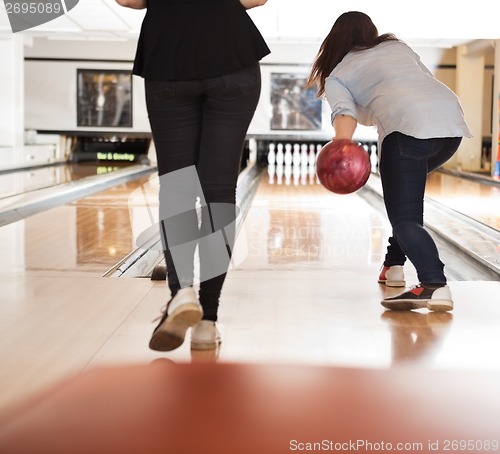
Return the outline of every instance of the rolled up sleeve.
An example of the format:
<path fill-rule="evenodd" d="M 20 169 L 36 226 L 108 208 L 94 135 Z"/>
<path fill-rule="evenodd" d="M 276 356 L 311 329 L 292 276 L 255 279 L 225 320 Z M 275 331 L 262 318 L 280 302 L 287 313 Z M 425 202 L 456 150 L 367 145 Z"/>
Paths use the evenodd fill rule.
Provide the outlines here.
<path fill-rule="evenodd" d="M 332 111 L 331 118 L 332 125 L 336 116 L 341 114 L 344 115 L 349 115 L 357 120 L 358 115 L 355 102 L 349 90 L 335 77 L 327 77 L 325 81 L 325 95 Z"/>

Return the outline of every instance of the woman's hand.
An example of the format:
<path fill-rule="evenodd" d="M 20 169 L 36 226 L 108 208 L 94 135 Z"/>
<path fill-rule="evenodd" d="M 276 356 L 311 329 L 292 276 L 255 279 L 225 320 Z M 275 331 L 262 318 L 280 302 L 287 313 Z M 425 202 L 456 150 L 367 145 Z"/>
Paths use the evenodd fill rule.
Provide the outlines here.
<path fill-rule="evenodd" d="M 147 7 L 147 0 L 115 0 L 119 5 L 130 8 L 137 9 L 143 9 Z"/>
<path fill-rule="evenodd" d="M 264 5 L 267 1 L 268 0 L 240 0 L 240 2 L 245 8 L 246 9 L 251 9 L 251 8 Z"/>

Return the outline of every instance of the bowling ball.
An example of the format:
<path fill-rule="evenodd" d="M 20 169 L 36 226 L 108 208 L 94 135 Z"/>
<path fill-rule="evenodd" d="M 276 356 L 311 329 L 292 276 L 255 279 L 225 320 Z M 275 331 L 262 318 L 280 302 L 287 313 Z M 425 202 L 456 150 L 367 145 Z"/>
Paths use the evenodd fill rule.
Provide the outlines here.
<path fill-rule="evenodd" d="M 348 194 L 354 192 L 364 186 L 370 176 L 371 166 L 368 154 L 363 148 L 353 141 L 346 139 L 334 139 L 323 146 L 318 155 L 316 166 L 316 173 L 321 184 L 328 190 L 337 194 Z"/>

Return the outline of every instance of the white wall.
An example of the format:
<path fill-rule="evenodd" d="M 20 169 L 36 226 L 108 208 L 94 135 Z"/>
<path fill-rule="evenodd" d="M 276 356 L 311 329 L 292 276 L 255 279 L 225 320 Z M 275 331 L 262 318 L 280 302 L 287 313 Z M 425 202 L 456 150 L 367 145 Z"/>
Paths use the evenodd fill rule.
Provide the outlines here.
<path fill-rule="evenodd" d="M 16 35 L 12 35 L 5 39 L 0 39 L 0 56 L 2 62 L 0 68 L 0 147 L 7 147 L 11 150 L 10 157 L 14 162 L 22 152 L 24 125 L 23 127 L 24 113 L 24 93 L 22 89 L 22 83 L 24 75 L 23 59 L 24 45 L 24 40 L 22 36 Z"/>
<path fill-rule="evenodd" d="M 83 41 L 62 41 L 43 39 L 33 39 L 33 45 L 25 50 L 26 108 L 25 125 L 27 129 L 58 130 L 95 130 L 95 128 L 76 127 L 76 68 L 109 69 L 131 69 L 136 47 L 135 41 L 111 42 Z M 271 107 L 270 102 L 270 81 L 272 72 L 290 72 L 306 75 L 321 43 L 315 40 L 297 42 L 272 41 L 268 43 L 272 53 L 262 60 L 262 90 L 259 104 L 249 130 L 249 134 L 280 134 L 322 137 L 331 137 L 332 133 L 329 117 L 329 108 L 325 101 L 323 107 L 323 125 L 321 131 L 271 131 L 270 126 Z M 421 57 L 423 62 L 446 84 L 455 90 L 455 73 L 456 53 L 454 49 L 447 49 L 424 47 L 414 49 Z M 123 131 L 144 132 L 150 131 L 145 104 L 143 81 L 140 77 L 133 76 L 133 128 L 118 128 Z M 356 132 L 359 138 L 375 138 L 375 133 L 372 128 L 361 128 Z M 491 106 L 491 102 L 485 102 L 485 120 L 483 130 L 489 133 L 490 127 L 489 123 Z M 492 69 L 486 76 L 491 78 Z M 107 131 L 106 127 L 98 130 Z"/>
<path fill-rule="evenodd" d="M 94 69 L 113 70 L 120 69 L 131 70 L 130 63 L 107 63 L 82 61 L 78 62 L 72 61 L 36 61 L 27 60 L 25 64 L 25 127 L 29 129 L 67 131 L 83 130 L 95 131 L 96 128 L 77 126 L 77 69 Z M 139 132 L 149 131 L 149 125 L 145 105 L 144 85 L 142 79 L 133 76 L 132 100 L 133 112 L 133 128 L 98 128 L 99 131 L 114 131 L 119 130 Z"/>

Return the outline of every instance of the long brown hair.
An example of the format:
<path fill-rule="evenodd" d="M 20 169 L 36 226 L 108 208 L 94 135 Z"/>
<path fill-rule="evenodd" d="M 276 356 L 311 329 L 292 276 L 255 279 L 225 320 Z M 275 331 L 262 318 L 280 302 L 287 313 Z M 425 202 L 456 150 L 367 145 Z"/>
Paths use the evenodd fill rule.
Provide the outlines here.
<path fill-rule="evenodd" d="M 322 43 L 311 69 L 311 71 L 305 87 L 309 87 L 316 84 L 318 88 L 317 96 L 320 97 L 324 94 L 325 80 L 333 70 L 350 51 L 357 51 L 371 48 L 385 41 L 398 39 L 392 34 L 387 33 L 379 36 L 378 31 L 376 27 L 369 16 L 364 13 L 356 11 L 349 11 L 339 16 L 332 27 L 329 33 Z"/>

